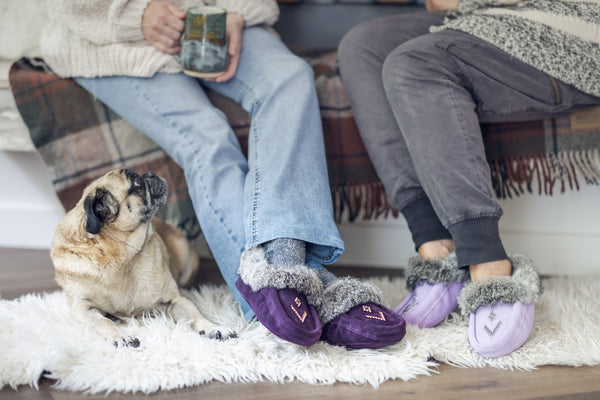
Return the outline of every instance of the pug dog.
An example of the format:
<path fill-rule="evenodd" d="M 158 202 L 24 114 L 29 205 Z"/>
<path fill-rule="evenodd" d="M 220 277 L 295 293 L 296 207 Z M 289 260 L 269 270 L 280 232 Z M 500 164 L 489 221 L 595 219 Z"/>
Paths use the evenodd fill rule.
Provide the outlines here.
<path fill-rule="evenodd" d="M 179 289 L 191 283 L 198 270 L 198 255 L 182 232 L 154 216 L 157 211 L 165 204 L 168 192 L 166 181 L 150 172 L 141 176 L 129 169 L 116 169 L 95 180 L 84 189 L 83 195 L 74 208 L 67 213 L 57 226 L 50 253 L 56 281 L 64 291 L 78 321 L 90 324 L 98 333 L 118 347 L 127 346 L 138 347 L 140 342 L 136 337 L 123 336 L 114 320 L 156 310 L 163 310 L 176 321 L 183 320 L 191 321 L 192 328 L 200 334 L 219 339 L 234 337 L 235 333 L 219 327 L 207 320 L 190 300 L 182 296 Z"/>

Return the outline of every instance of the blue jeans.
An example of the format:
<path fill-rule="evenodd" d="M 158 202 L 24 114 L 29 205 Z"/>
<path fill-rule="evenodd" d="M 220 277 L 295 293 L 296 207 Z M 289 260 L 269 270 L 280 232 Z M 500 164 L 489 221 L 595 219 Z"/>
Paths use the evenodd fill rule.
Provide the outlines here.
<path fill-rule="evenodd" d="M 293 54 L 274 36 L 261 27 L 244 29 L 242 50 L 236 76 L 226 83 L 204 82 L 181 73 L 173 74 L 159 73 L 150 78 L 119 76 L 89 79 L 77 78 L 78 83 L 163 148 L 184 171 L 188 188 L 202 231 L 224 278 L 248 320 L 254 314 L 235 286 L 241 253 L 245 250 L 277 238 L 294 238 L 306 242 L 307 261 L 314 269 L 332 263 L 341 255 L 344 246 L 334 221 L 321 122 L 312 70 L 308 64 Z M 234 100 L 251 114 L 247 159 L 243 154 L 239 143 L 223 113 L 211 104 L 204 91 L 205 86 Z"/>

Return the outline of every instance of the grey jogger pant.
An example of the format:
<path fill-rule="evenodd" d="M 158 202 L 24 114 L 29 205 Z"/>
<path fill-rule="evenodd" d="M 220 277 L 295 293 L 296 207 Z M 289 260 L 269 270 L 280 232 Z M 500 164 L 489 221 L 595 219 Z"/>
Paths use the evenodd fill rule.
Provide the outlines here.
<path fill-rule="evenodd" d="M 351 30 L 339 45 L 339 63 L 341 76 L 352 106 L 356 121 L 367 150 L 393 204 L 406 217 L 416 248 L 428 241 L 440 239 L 454 239 L 459 266 L 464 266 L 508 258 L 497 230 L 502 211 L 494 196 L 479 123 L 533 119 L 600 103 L 600 98 L 588 95 L 516 59 L 485 41 L 455 30 L 447 30 L 431 34 L 428 27 L 441 24 L 444 12 L 428 13 L 424 12 L 396 15 L 365 22 Z"/>

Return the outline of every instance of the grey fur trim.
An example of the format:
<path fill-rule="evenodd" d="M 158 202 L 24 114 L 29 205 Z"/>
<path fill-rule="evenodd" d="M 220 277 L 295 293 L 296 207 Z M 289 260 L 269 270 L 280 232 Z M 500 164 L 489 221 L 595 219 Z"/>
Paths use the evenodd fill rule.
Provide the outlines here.
<path fill-rule="evenodd" d="M 467 317 L 480 306 L 489 305 L 494 305 L 498 303 L 514 303 L 519 301 L 525 304 L 531 303 L 537 300 L 542 291 L 542 286 L 539 276 L 533 263 L 530 259 L 523 255 L 517 254 L 509 257 L 512 267 L 512 276 L 493 277 L 482 281 L 470 282 L 464 286 L 459 296 L 458 301 L 463 317 Z"/>
<path fill-rule="evenodd" d="M 240 265 L 238 269 L 238 273 L 243 282 L 251 287 L 254 292 L 258 291 L 267 287 L 272 287 L 278 289 L 289 288 L 294 289 L 306 296 L 309 303 L 316 307 L 320 304 L 323 290 L 323 286 L 321 281 L 313 270 L 304 265 L 300 265 L 290 268 L 286 268 L 274 267 L 268 263 L 262 247 L 257 246 L 243 252 L 240 261 Z"/>
<path fill-rule="evenodd" d="M 362 304 L 370 302 L 378 304 L 382 304 L 383 296 L 381 289 L 371 284 L 352 277 L 346 277 L 337 279 L 326 286 L 323 293 L 322 304 L 317 310 L 320 320 L 323 325 L 329 322 L 339 315 L 346 313 L 356 306 Z"/>
<path fill-rule="evenodd" d="M 406 271 L 406 286 L 409 290 L 413 290 L 419 283 L 427 283 L 431 284 L 442 283 L 448 284 L 456 282 L 462 283 L 469 279 L 468 269 L 464 268 L 458 268 L 457 263 L 456 254 L 453 252 L 444 258 L 424 259 L 419 256 L 412 257 L 408 261 L 408 265 Z"/>

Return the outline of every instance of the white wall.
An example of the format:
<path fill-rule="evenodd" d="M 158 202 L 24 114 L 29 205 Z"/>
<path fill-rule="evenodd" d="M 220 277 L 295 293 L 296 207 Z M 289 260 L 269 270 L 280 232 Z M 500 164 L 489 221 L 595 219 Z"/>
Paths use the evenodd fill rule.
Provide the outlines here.
<path fill-rule="evenodd" d="M 45 165 L 38 154 L 34 152 L 16 152 L 0 151 L 0 247 L 32 248 L 49 248 L 54 234 L 54 228 L 64 213 L 62 206 L 58 200 L 52 187 L 50 178 Z"/>
<path fill-rule="evenodd" d="M 519 198 L 500 201 L 506 213 L 501 222 L 501 232 L 505 245 L 510 253 L 521 252 L 533 258 L 543 274 L 600 274 L 600 256 L 597 251 L 600 246 L 600 186 L 585 186 L 578 192 L 568 192 L 550 197 L 527 194 Z M 56 223 L 65 214 L 51 186 L 49 175 L 40 157 L 32 152 L 0 152 L 0 237 L 0 247 L 37 248 L 49 248 Z M 404 266 L 407 258 L 415 254 L 404 219 L 393 219 L 339 224 L 339 228 L 346 245 L 346 251 L 339 262 L 347 265 L 364 266 L 369 265 L 391 268 Z"/>

